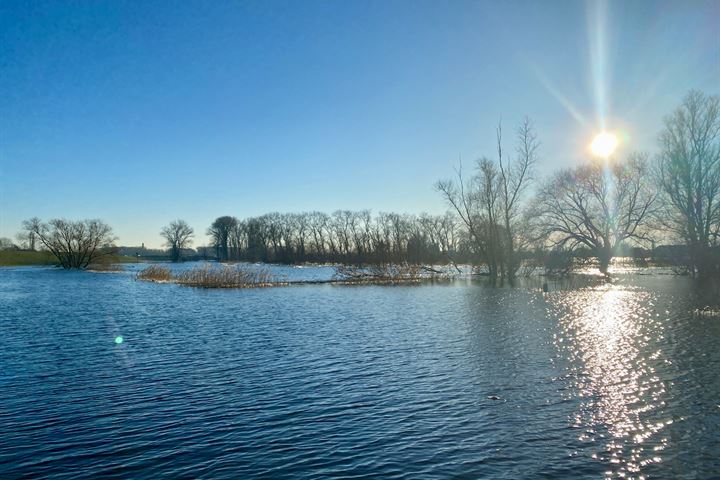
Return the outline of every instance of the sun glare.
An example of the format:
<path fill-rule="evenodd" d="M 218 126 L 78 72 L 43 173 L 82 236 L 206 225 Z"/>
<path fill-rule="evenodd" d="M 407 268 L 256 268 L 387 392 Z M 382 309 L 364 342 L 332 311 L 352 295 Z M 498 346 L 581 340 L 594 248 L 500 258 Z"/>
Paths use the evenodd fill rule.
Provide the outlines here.
<path fill-rule="evenodd" d="M 613 154 L 617 147 L 619 142 L 617 137 L 615 134 L 608 132 L 602 132 L 594 137 L 594 138 L 590 145 L 590 149 L 593 155 L 604 158 L 606 158 Z"/>

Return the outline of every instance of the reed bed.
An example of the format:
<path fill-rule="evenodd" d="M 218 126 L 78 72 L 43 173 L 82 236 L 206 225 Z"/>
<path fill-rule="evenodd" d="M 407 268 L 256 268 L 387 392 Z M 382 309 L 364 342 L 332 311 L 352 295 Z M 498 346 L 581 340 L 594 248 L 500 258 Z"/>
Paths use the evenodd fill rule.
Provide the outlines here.
<path fill-rule="evenodd" d="M 137 275 L 137 279 L 141 280 L 157 282 L 169 282 L 173 280 L 172 274 L 169 268 L 158 265 L 152 265 L 140 271 Z"/>
<path fill-rule="evenodd" d="M 205 288 L 253 288 L 285 285 L 286 283 L 278 280 L 265 268 L 248 267 L 244 265 L 228 266 L 223 265 L 215 266 L 207 264 L 174 274 L 170 268 L 156 265 L 152 265 L 144 269 L 137 274 L 137 279 L 146 281 L 176 283 L 182 285 Z"/>
<path fill-rule="evenodd" d="M 275 286 L 283 284 L 276 279 L 266 268 L 250 268 L 244 265 L 228 266 L 218 266 L 204 265 L 177 274 L 173 279 L 176 283 L 190 286 L 208 288 L 253 288 Z"/>

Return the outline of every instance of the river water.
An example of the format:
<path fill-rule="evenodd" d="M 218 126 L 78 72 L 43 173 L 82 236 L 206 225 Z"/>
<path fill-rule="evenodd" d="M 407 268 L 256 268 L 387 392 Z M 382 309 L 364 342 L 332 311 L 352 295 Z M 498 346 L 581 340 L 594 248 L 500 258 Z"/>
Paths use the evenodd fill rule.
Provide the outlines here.
<path fill-rule="evenodd" d="M 546 294 L 533 281 L 514 287 L 495 287 L 468 281 L 423 286 L 358 286 L 310 285 L 244 290 L 210 290 L 135 281 L 133 264 L 120 273 L 67 272 L 48 268 L 0 268 L 0 478 L 345 478 L 708 478 L 720 476 L 720 317 L 693 315 L 694 309 L 720 302 L 719 289 L 676 276 L 620 273 L 609 284 L 589 276 L 551 285 Z M 288 279 L 322 279 L 332 274 L 330 267 L 273 267 Z"/>

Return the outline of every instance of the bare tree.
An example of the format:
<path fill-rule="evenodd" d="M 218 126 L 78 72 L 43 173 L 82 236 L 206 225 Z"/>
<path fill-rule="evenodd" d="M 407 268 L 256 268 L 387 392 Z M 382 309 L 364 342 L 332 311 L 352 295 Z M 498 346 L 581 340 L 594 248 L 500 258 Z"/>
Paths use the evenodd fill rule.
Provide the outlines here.
<path fill-rule="evenodd" d="M 113 253 L 112 244 L 115 239 L 111 227 L 100 220 L 95 219 L 79 221 L 71 221 L 63 219 L 53 219 L 46 223 L 36 222 L 32 220 L 26 223 L 32 227 L 31 233 L 56 257 L 63 268 L 69 269 L 73 268 L 83 269 L 96 262 L 103 256 Z"/>
<path fill-rule="evenodd" d="M 165 245 L 171 250 L 171 258 L 174 263 L 180 261 L 182 254 L 182 250 L 189 247 L 192 243 L 192 238 L 194 235 L 194 230 L 183 220 L 178 219 L 163 227 L 160 233 L 165 240 Z"/>
<path fill-rule="evenodd" d="M 22 247 L 31 251 L 35 251 L 37 246 L 37 240 L 35 232 L 39 227 L 42 222 L 37 216 L 22 222 L 22 229 L 16 236 L 17 239 Z"/>
<path fill-rule="evenodd" d="M 600 163 L 591 163 L 556 173 L 539 191 L 536 207 L 537 218 L 552 248 L 566 248 L 571 250 L 582 246 L 587 247 L 598 260 L 601 272 L 606 274 L 615 251 L 626 240 L 644 241 L 648 239 L 648 221 L 657 196 L 651 189 L 648 180 L 649 167 L 646 155 L 633 154 L 624 162 L 618 162 L 606 167 Z"/>
<path fill-rule="evenodd" d="M 457 214 L 465 228 L 469 242 L 477 261 L 482 262 L 488 260 L 487 240 L 482 227 L 483 219 L 481 211 L 480 196 L 478 192 L 478 179 L 475 177 L 465 178 L 461 164 L 456 170 L 456 179 L 436 182 L 436 188 Z"/>
<path fill-rule="evenodd" d="M 665 119 L 665 126 L 660 136 L 661 153 L 658 164 L 658 177 L 661 188 L 664 207 L 659 217 L 667 228 L 689 246 L 690 270 L 695 275 L 706 275 L 719 268 L 717 257 L 713 262 L 712 248 L 720 246 L 720 97 L 708 95 L 692 90 L 685 98 L 681 106 Z"/>
<path fill-rule="evenodd" d="M 468 178 L 463 176 L 462 165 L 456 171 L 456 179 L 441 181 L 436 184 L 436 188 L 454 210 L 466 228 L 466 233 L 476 257 L 476 262 L 486 264 L 490 276 L 513 277 L 520 266 L 520 256 L 518 252 L 528 243 L 524 240 L 523 213 L 526 208 L 526 192 L 533 178 L 533 172 L 537 157 L 539 144 L 530 119 L 525 119 L 518 129 L 515 159 L 506 159 L 503 154 L 501 125 L 497 130 L 497 163 L 485 157 L 477 161 L 474 175 Z"/>
<path fill-rule="evenodd" d="M 526 118 L 517 130 L 516 159 L 507 162 L 503 162 L 502 147 L 502 130 L 499 124 L 497 137 L 498 161 L 500 172 L 500 197 L 505 239 L 504 245 L 506 250 L 507 275 L 512 278 L 520 266 L 520 260 L 517 251 L 528 246 L 528 237 L 524 233 L 527 223 L 523 217 L 523 201 L 527 190 L 534 178 L 534 168 L 537 161 L 537 154 L 539 147 L 539 142 L 530 119 Z"/>

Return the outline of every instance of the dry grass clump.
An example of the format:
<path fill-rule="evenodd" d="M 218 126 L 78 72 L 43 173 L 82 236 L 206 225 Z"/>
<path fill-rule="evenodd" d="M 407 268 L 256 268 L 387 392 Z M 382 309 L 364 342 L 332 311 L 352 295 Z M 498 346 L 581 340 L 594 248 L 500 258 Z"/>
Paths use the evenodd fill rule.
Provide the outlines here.
<path fill-rule="evenodd" d="M 177 274 L 174 278 L 174 282 L 179 284 L 197 287 L 210 288 L 250 288 L 274 286 L 280 284 L 270 273 L 267 269 L 261 268 L 250 268 L 241 265 L 231 266 L 218 266 L 204 265 Z"/>
<path fill-rule="evenodd" d="M 172 281 L 172 274 L 169 268 L 158 265 L 152 265 L 142 270 L 137 274 L 137 278 L 141 280 L 151 281 L 158 282 L 168 282 Z"/>

